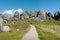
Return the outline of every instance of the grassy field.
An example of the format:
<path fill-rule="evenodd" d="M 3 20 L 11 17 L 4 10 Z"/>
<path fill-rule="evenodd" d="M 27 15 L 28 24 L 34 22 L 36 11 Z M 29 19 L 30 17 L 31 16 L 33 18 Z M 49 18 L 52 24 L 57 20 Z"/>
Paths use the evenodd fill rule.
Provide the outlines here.
<path fill-rule="evenodd" d="M 58 21 L 52 21 L 54 20 L 50 21 L 36 21 L 32 19 L 31 21 L 30 19 L 30 23 L 36 26 L 36 29 L 38 33 L 39 37 L 40 40 L 60 40 L 60 22 Z"/>
<path fill-rule="evenodd" d="M 36 29 L 38 33 L 39 39 L 42 40 L 60 40 L 60 22 L 58 21 L 52 21 L 54 20 L 50 21 L 38 21 L 31 19 L 28 19 L 24 20 L 20 20 L 14 21 L 10 21 L 7 23 L 2 24 L 8 26 L 12 29 L 11 30 L 10 32 L 4 32 L 0 31 L 0 40 L 21 40 L 25 33 L 29 30 L 30 26 L 29 27 L 30 24 L 35 25 Z M 16 29 L 19 29 L 19 32 L 16 31 Z"/>
<path fill-rule="evenodd" d="M 30 27 L 28 22 L 26 21 L 20 20 L 16 20 L 18 21 L 10 21 L 7 23 L 2 24 L 5 26 L 9 26 L 11 29 L 11 31 L 9 32 L 4 32 L 0 31 L 0 40 L 21 40 L 24 35 L 29 29 L 29 27 Z M 16 31 L 16 29 L 19 29 L 19 31 Z"/>
<path fill-rule="evenodd" d="M 56 35 L 55 34 L 50 32 L 46 30 L 41 29 L 43 28 L 36 27 L 39 37 L 41 40 L 60 40 L 60 38 Z"/>

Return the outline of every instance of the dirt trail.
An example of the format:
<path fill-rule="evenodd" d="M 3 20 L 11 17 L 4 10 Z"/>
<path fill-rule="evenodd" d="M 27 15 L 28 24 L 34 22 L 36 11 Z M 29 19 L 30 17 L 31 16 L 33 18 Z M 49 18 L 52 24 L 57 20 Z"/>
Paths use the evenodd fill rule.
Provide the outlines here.
<path fill-rule="evenodd" d="M 38 35 L 36 29 L 34 25 L 29 25 L 31 26 L 30 30 L 26 33 L 22 39 L 23 40 L 39 40 Z"/>

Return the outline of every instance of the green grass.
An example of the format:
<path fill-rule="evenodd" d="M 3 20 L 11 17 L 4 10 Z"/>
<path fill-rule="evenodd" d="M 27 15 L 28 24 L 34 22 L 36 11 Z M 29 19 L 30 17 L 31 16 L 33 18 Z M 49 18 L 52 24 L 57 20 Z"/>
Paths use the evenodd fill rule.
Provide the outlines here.
<path fill-rule="evenodd" d="M 9 26 L 11 28 L 11 31 L 10 32 L 2 32 L 2 31 L 0 31 L 0 40 L 21 40 L 24 35 L 29 30 L 29 26 L 31 24 L 36 26 L 36 30 L 37 30 L 38 34 L 40 40 L 60 40 L 60 32 L 57 32 L 59 35 L 56 35 L 56 33 L 52 33 L 52 32 L 50 32 L 52 29 L 53 31 L 57 31 L 57 28 L 60 29 L 59 25 L 60 26 L 60 22 L 59 21 L 53 21 L 53 20 L 52 21 L 37 21 L 32 19 L 18 20 L 17 21 L 10 21 L 8 23 L 5 23 L 3 25 L 6 25 Z M 16 31 L 17 28 L 21 30 L 19 32 Z M 48 30 L 45 30 L 45 29 L 48 29 Z M 54 27 L 57 27 L 57 28 Z M 45 29 L 42 28 L 45 28 Z M 44 25 L 44 27 L 43 26 Z M 60 30 L 59 31 L 60 31 Z"/>
<path fill-rule="evenodd" d="M 54 34 L 48 31 L 41 29 L 43 28 L 36 27 L 39 37 L 39 39 L 44 40 L 60 40 L 60 38 L 59 38 Z"/>
<path fill-rule="evenodd" d="M 20 20 L 16 20 L 18 21 L 10 21 L 7 23 L 3 23 L 4 26 L 8 26 L 12 29 L 11 30 L 10 32 L 2 32 L 0 29 L 0 40 L 21 40 L 24 35 L 29 29 L 29 27 L 30 27 L 28 22 L 26 21 Z M 20 29 L 19 30 L 17 33 L 16 29 Z"/>
<path fill-rule="evenodd" d="M 15 32 L 0 32 L 0 40 L 21 40 L 23 36 L 27 31 L 28 30 L 21 30 L 23 31 Z"/>
<path fill-rule="evenodd" d="M 37 30 L 38 34 L 40 40 L 60 40 L 60 33 L 59 32 L 53 33 L 53 31 L 57 31 L 57 28 L 59 28 L 60 29 L 59 25 L 60 26 L 60 22 L 59 21 L 53 21 L 53 20 L 52 21 L 36 21 L 36 20 L 30 19 L 30 22 L 29 23 L 32 23 L 32 25 L 35 25 L 36 26 L 36 30 Z M 59 35 L 56 35 L 56 34 L 59 34 Z M 48 30 L 46 30 L 47 28 Z M 53 30 L 52 32 L 51 30 Z M 57 28 L 54 27 L 57 27 Z M 44 25 L 44 27 L 43 26 Z M 44 28 L 44 29 L 43 28 Z M 60 31 L 60 30 L 59 31 Z"/>

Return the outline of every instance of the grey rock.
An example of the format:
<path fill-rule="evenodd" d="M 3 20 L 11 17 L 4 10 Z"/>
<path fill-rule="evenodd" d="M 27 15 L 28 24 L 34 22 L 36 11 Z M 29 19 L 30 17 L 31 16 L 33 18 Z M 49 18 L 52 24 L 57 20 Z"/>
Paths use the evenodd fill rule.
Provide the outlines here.
<path fill-rule="evenodd" d="M 5 32 L 9 32 L 11 30 L 9 26 L 2 26 L 1 29 L 1 31 Z"/>
<path fill-rule="evenodd" d="M 46 12 L 43 10 L 39 10 L 41 11 L 38 11 L 35 19 L 38 20 L 42 21 L 40 20 L 46 20 Z"/>
<path fill-rule="evenodd" d="M 47 20 L 53 20 L 53 16 L 49 11 L 47 15 L 46 13 L 47 17 Z"/>
<path fill-rule="evenodd" d="M 29 16 L 26 12 L 20 15 L 21 19 L 25 19 L 29 18 Z"/>
<path fill-rule="evenodd" d="M 36 12 L 31 12 L 31 17 L 30 15 L 31 19 L 33 17 L 37 17 L 37 12 L 35 11 Z"/>
<path fill-rule="evenodd" d="M 0 29 L 3 25 L 3 20 L 0 16 Z"/>
<path fill-rule="evenodd" d="M 60 11 L 56 11 L 58 12 L 55 12 L 54 17 L 54 19 L 60 21 Z"/>
<path fill-rule="evenodd" d="M 19 31 L 19 29 L 16 29 L 16 31 Z"/>
<path fill-rule="evenodd" d="M 3 19 L 4 20 L 8 20 L 8 16 L 5 12 L 5 15 L 4 13 L 2 17 Z"/>
<path fill-rule="evenodd" d="M 46 12 L 44 10 L 40 10 L 39 12 L 39 16 L 37 17 L 41 17 L 42 20 L 45 20 L 46 18 Z"/>
<path fill-rule="evenodd" d="M 7 24 L 7 20 L 3 20 L 5 24 L 6 22 Z"/>
<path fill-rule="evenodd" d="M 14 20 L 16 20 L 20 19 L 20 15 L 18 11 L 17 10 L 14 14 L 14 18 L 13 16 Z"/>
<path fill-rule="evenodd" d="M 0 17 L 2 17 L 2 13 L 0 13 Z"/>
<path fill-rule="evenodd" d="M 2 17 L 5 23 L 7 20 L 7 22 L 11 20 L 12 20 L 11 16 L 9 16 L 9 15 L 5 13 L 5 14 L 2 15 Z"/>

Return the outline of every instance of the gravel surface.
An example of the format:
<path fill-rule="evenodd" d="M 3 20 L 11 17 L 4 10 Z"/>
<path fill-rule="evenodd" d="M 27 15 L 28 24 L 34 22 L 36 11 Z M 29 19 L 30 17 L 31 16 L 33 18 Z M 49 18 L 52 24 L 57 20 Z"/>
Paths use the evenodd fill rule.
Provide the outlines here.
<path fill-rule="evenodd" d="M 26 33 L 22 39 L 23 40 L 39 40 L 38 35 L 36 29 L 34 25 L 29 25 L 31 26 L 30 30 Z"/>

